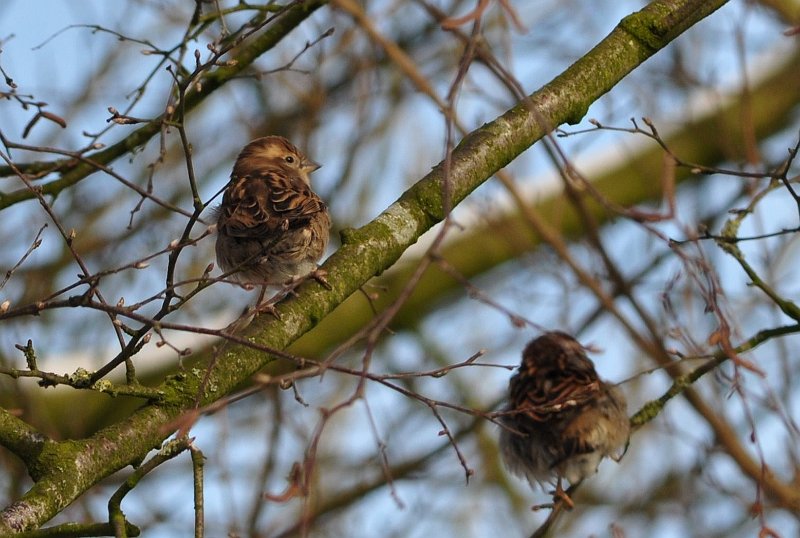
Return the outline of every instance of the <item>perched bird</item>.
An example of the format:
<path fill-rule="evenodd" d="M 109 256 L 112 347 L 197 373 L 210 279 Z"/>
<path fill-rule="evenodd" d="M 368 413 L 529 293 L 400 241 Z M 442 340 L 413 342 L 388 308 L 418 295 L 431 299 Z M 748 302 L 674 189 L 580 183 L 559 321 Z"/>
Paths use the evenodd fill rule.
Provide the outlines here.
<path fill-rule="evenodd" d="M 527 478 L 530 483 L 549 483 L 556 486 L 556 493 L 571 504 L 562 487 L 562 478 L 574 486 L 595 473 L 601 460 L 608 455 L 618 461 L 627 446 L 630 433 L 626 401 L 620 390 L 599 378 L 592 362 L 586 355 L 583 346 L 572 337 L 562 332 L 548 332 L 530 342 L 523 352 L 521 365 L 509 383 L 510 396 L 507 407 L 500 414 L 501 425 L 500 444 L 504 461 L 511 472 Z"/>
<path fill-rule="evenodd" d="M 317 262 L 323 255 L 329 239 L 330 220 L 326 204 L 311 190 L 309 174 L 320 167 L 286 139 L 278 136 L 268 136 L 253 140 L 243 148 L 237 158 L 217 216 L 216 258 L 221 269 L 240 282 L 263 286 L 259 304 L 263 298 L 265 287 L 290 285 L 310 274 L 325 285 L 324 272 L 318 269 Z"/>

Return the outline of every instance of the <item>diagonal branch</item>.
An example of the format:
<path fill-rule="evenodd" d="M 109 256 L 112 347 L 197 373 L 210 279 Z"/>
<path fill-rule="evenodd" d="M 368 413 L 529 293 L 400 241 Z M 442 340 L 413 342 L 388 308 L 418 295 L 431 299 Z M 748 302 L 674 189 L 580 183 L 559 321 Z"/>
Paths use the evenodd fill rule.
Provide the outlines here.
<path fill-rule="evenodd" d="M 503 216 L 481 227 L 476 226 L 443 245 L 441 253 L 464 277 L 473 278 L 537 248 L 541 243 L 539 237 L 530 233 L 523 209 Z M 712 113 L 691 122 L 678 132 L 664 138 L 670 149 L 686 159 L 704 163 L 718 163 L 739 154 L 741 123 L 738 119 L 745 104 L 741 96 L 733 96 Z M 760 140 L 778 132 L 790 122 L 800 91 L 800 53 L 795 52 L 786 57 L 786 62 L 748 95 L 751 104 L 759 110 L 753 114 L 754 128 Z M 648 180 L 643 171 L 659 170 L 665 154 L 660 146 L 653 145 L 619 166 L 592 176 L 592 185 L 616 204 L 625 207 L 660 199 L 664 193 L 659 181 Z M 351 297 L 339 309 L 336 316 L 329 317 L 314 330 L 313 338 L 304 338 L 292 349 L 299 354 L 310 354 L 336 345 L 361 328 L 372 315 L 371 309 L 360 297 Z M 393 323 L 394 328 L 413 326 L 422 314 L 428 312 L 432 303 L 461 286 L 456 282 L 432 270 L 424 276 L 411 298 L 399 312 Z M 561 233 L 568 238 L 577 238 L 584 232 L 578 216 L 568 208 L 563 194 L 543 196 L 531 202 L 545 220 L 556 222 Z M 386 290 L 373 304 L 378 308 L 391 303 L 418 262 L 410 259 L 395 266 L 376 283 Z M 691 181 L 695 176 L 689 168 L 676 171 L 676 183 Z M 598 207 L 591 215 L 600 223 L 607 222 L 614 215 Z M 473 245 L 482 245 L 478 252 Z"/>

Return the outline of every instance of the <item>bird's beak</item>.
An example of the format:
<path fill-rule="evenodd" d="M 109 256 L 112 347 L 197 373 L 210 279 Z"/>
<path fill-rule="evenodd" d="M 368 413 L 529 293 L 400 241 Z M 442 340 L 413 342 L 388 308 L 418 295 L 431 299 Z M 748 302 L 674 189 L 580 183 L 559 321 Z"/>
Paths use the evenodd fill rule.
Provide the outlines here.
<path fill-rule="evenodd" d="M 303 162 L 303 169 L 307 170 L 308 172 L 312 172 L 320 168 L 322 165 L 314 161 L 309 159 L 305 159 Z"/>

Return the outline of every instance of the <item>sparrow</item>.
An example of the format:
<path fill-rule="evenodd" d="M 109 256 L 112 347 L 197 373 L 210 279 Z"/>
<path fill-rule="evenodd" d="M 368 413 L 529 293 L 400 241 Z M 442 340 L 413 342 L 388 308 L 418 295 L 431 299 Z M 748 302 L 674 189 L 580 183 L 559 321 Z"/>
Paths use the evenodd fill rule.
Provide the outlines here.
<path fill-rule="evenodd" d="M 527 478 L 531 485 L 548 483 L 556 486 L 555 494 L 563 499 L 571 506 L 572 502 L 562 488 L 562 479 L 574 486 L 595 473 L 602 459 L 608 455 L 619 462 L 629 442 L 630 430 L 625 397 L 619 389 L 599 378 L 592 361 L 588 358 L 582 345 L 571 336 L 562 332 L 548 332 L 528 343 L 523 352 L 521 365 L 509 382 L 509 401 L 499 417 L 502 428 L 500 435 L 501 454 L 508 469 L 514 474 Z"/>
<path fill-rule="evenodd" d="M 278 136 L 267 136 L 250 141 L 239 153 L 221 203 L 217 210 L 217 237 L 215 246 L 217 263 L 222 270 L 240 283 L 262 286 L 261 301 L 267 287 L 291 285 L 310 275 L 327 286 L 323 271 L 319 269 L 317 263 L 325 251 L 329 238 L 331 223 L 327 206 L 311 188 L 309 174 L 320 167 L 285 138 Z"/>

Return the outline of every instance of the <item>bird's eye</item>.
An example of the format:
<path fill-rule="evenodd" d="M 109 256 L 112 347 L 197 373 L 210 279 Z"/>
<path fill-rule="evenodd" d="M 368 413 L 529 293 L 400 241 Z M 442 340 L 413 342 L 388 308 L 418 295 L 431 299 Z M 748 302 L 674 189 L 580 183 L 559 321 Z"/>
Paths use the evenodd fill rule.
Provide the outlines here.
<path fill-rule="evenodd" d="M 289 155 L 285 157 L 285 161 L 289 163 L 293 163 L 295 162 L 295 158 L 293 156 Z"/>

